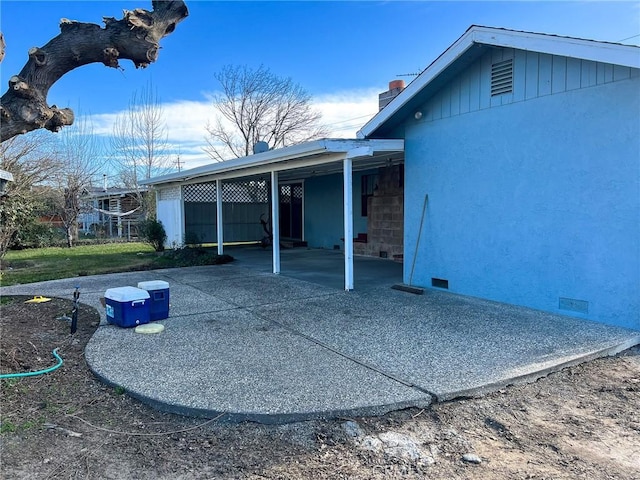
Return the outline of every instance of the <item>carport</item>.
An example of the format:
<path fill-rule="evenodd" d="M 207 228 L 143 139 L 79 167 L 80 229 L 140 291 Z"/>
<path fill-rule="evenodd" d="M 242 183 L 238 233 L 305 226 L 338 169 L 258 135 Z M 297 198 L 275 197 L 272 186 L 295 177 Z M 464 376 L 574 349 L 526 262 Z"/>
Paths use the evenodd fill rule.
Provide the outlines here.
<path fill-rule="evenodd" d="M 281 272 L 281 230 L 289 228 L 291 232 L 303 226 L 289 220 L 295 208 L 303 208 L 304 198 L 297 187 L 305 180 L 341 175 L 341 188 L 326 192 L 326 202 L 331 205 L 339 195 L 343 222 L 340 238 L 342 245 L 334 243 L 333 247 L 342 250 L 344 254 L 344 290 L 354 290 L 354 197 L 361 193 L 354 190 L 354 173 L 401 165 L 404 157 L 404 141 L 392 139 L 343 140 L 335 139 L 323 139 L 200 167 L 146 180 L 140 183 L 154 186 L 157 192 L 157 215 L 167 231 L 168 244 L 177 246 L 185 244 L 185 193 L 207 194 L 215 203 L 215 240 L 219 254 L 225 253 L 225 241 L 230 242 L 241 231 L 247 232 L 246 222 L 228 222 L 230 217 L 243 215 L 254 216 L 253 226 L 259 226 L 256 216 L 255 206 L 261 203 L 269 206 L 269 222 L 272 235 L 272 273 L 277 274 Z M 224 195 L 233 196 L 243 202 L 243 208 L 224 208 Z M 289 204 L 282 204 L 283 193 L 288 196 Z M 291 210 L 282 206 L 291 205 Z"/>

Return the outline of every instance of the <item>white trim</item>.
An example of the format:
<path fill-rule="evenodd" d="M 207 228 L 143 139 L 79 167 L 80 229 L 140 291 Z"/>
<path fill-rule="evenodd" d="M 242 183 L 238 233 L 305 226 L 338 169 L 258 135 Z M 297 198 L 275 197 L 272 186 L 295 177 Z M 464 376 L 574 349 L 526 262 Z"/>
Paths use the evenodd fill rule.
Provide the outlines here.
<path fill-rule="evenodd" d="M 376 152 L 400 152 L 404 150 L 404 139 L 354 139 L 350 140 L 334 139 L 323 139 L 274 150 L 249 156 L 206 165 L 192 169 L 144 180 L 139 184 L 154 185 L 173 183 L 202 182 L 204 178 L 209 176 L 222 179 L 270 173 L 272 171 L 281 171 L 339 161 L 343 160 L 346 152 L 362 147 L 369 147 Z"/>
<path fill-rule="evenodd" d="M 478 26 L 473 26 L 446 50 L 384 108 L 364 125 L 357 133 L 358 138 L 363 139 L 372 134 L 393 116 L 417 94 L 472 47 L 477 44 L 516 49 L 563 56 L 636 68 L 640 68 L 640 47 L 567 37 Z"/>
<path fill-rule="evenodd" d="M 273 265 L 273 274 L 279 274 L 281 269 L 280 254 L 280 243 L 279 220 L 279 194 L 278 171 L 271 171 L 271 193 L 272 209 L 271 213 L 272 223 L 271 227 L 272 237 Z"/>
<path fill-rule="evenodd" d="M 223 189 L 222 182 L 219 178 L 216 181 L 216 204 L 217 236 L 217 249 L 218 255 L 223 255 L 223 240 L 224 236 L 223 227 L 223 207 L 222 196 Z"/>
<path fill-rule="evenodd" d="M 545 34 L 515 31 L 476 26 L 470 30 L 473 43 L 477 43 L 501 47 L 537 52 L 617 65 L 634 68 L 640 68 L 640 47 L 634 46 Z"/>
<path fill-rule="evenodd" d="M 343 160 L 344 205 L 343 203 L 344 213 L 344 246 L 345 244 L 344 260 L 345 276 L 344 274 L 345 287 L 345 291 L 354 290 L 353 242 L 353 223 L 352 178 L 352 157 L 348 156 Z"/>
<path fill-rule="evenodd" d="M 185 243 L 186 223 L 185 212 L 184 191 L 182 187 L 180 187 L 180 195 L 179 202 L 180 212 L 179 233 L 178 231 L 179 237 L 178 244 L 184 247 Z"/>

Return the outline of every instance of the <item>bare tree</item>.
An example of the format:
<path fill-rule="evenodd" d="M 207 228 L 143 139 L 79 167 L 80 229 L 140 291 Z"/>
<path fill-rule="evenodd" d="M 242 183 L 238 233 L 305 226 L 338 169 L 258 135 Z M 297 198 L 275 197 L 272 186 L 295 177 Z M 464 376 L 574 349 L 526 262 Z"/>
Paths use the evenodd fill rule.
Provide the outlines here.
<path fill-rule="evenodd" d="M 42 197 L 33 193 L 34 187 L 43 183 L 50 181 L 59 169 L 60 165 L 55 153 L 53 137 L 47 132 L 41 131 L 13 138 L 0 144 L 0 169 L 10 172 L 13 176 L 13 181 L 8 183 L 6 194 L 0 202 L 0 259 L 4 256 L 16 237 L 20 229 L 32 222 L 35 214 L 42 202 Z"/>
<path fill-rule="evenodd" d="M 78 237 L 78 218 L 83 209 L 82 195 L 91 184 L 92 179 L 104 169 L 104 162 L 100 161 L 100 146 L 94 133 L 90 119 L 84 115 L 72 128 L 64 130 L 59 140 L 59 146 L 57 154 L 60 166 L 59 172 L 48 182 L 51 187 L 50 194 L 50 199 L 65 228 L 67 246 L 71 248 Z"/>
<path fill-rule="evenodd" d="M 114 162 L 124 185 L 134 191 L 146 217 L 152 215 L 155 204 L 152 199 L 139 185 L 140 180 L 167 173 L 171 167 L 171 160 L 168 154 L 168 142 L 163 109 L 156 92 L 150 83 L 139 92 L 135 92 L 129 104 L 128 110 L 122 114 L 116 119 L 111 143 L 114 154 Z"/>
<path fill-rule="evenodd" d="M 105 26 L 62 19 L 60 25 L 61 33 L 42 47 L 29 49 L 29 59 L 19 74 L 10 77 L 8 90 L 0 99 L 0 141 L 4 141 L 17 135 L 42 128 L 57 132 L 64 126 L 71 125 L 74 120 L 73 112 L 67 108 L 62 109 L 47 104 L 47 95 L 50 87 L 65 74 L 76 68 L 87 64 L 99 62 L 109 67 L 120 68 L 119 59 L 130 59 L 137 68 L 144 68 L 157 59 L 160 47 L 159 41 L 174 31 L 176 25 L 188 16 L 188 9 L 182 0 L 164 1 L 152 0 L 153 11 L 138 9 L 124 12 L 124 18 L 120 20 L 110 17 L 103 18 Z M 0 62 L 4 52 L 4 41 L 0 40 Z"/>
<path fill-rule="evenodd" d="M 296 84 L 289 78 L 279 77 L 262 65 L 256 71 L 246 66 L 234 66 L 227 65 L 215 77 L 222 87 L 222 92 L 214 97 L 214 106 L 220 115 L 215 123 L 206 126 L 208 134 L 206 151 L 216 162 L 251 154 L 255 144 L 260 141 L 266 142 L 271 149 L 303 142 L 327 135 L 326 129 L 320 124 L 321 114 L 312 108 L 311 97 L 300 85 Z"/>

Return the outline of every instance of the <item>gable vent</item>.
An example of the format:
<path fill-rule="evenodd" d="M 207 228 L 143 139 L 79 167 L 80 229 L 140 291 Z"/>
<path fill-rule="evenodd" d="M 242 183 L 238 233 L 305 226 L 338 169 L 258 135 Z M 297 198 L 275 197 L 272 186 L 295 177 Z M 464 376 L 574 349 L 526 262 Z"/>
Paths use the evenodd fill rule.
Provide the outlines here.
<path fill-rule="evenodd" d="M 494 96 L 513 92 L 513 59 L 503 61 L 493 64 L 491 70 L 491 96 Z"/>

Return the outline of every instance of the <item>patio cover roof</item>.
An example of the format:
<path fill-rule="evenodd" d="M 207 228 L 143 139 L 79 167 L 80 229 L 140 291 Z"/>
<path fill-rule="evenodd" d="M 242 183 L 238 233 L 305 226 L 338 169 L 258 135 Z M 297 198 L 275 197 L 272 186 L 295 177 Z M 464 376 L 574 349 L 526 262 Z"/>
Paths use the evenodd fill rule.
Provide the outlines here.
<path fill-rule="evenodd" d="M 343 161 L 348 158 L 354 160 L 354 170 L 362 170 L 389 165 L 401 161 L 404 155 L 404 139 L 322 139 L 221 162 L 208 164 L 203 166 L 141 181 L 145 185 L 158 185 L 178 183 L 185 184 L 245 177 L 266 176 L 272 172 L 279 172 L 279 180 L 297 179 L 343 172 Z"/>
<path fill-rule="evenodd" d="M 363 170 L 392 165 L 404 159 L 404 139 L 323 139 L 222 162 L 209 164 L 204 166 L 146 180 L 140 183 L 147 185 L 182 185 L 215 181 L 217 191 L 221 190 L 223 181 L 227 181 L 240 178 L 270 178 L 271 190 L 271 198 L 277 198 L 279 192 L 278 187 L 281 181 L 333 174 L 343 174 L 343 188 L 345 291 L 354 289 L 353 260 L 353 228 L 352 175 L 353 171 Z M 271 202 L 271 225 L 273 252 L 273 274 L 280 273 L 279 206 L 279 202 Z M 222 255 L 224 246 L 222 196 L 217 194 L 216 199 L 217 237 L 218 253 Z"/>

